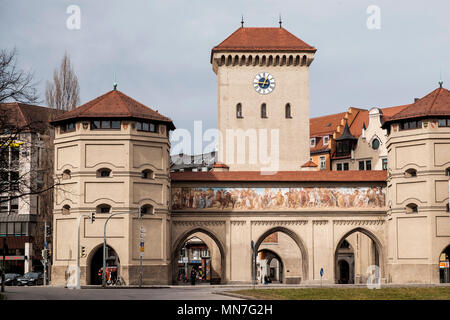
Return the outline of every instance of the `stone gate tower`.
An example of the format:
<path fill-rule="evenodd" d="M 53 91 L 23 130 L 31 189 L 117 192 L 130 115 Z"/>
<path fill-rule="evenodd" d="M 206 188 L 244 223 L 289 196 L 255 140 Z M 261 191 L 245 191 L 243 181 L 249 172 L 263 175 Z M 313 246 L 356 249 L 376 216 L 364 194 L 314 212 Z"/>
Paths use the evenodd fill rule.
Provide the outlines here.
<path fill-rule="evenodd" d="M 212 49 L 211 56 L 212 67 L 218 78 L 218 128 L 221 135 L 218 145 L 219 161 L 225 163 L 231 171 L 297 171 L 309 158 L 309 67 L 314 58 L 316 49 L 293 35 L 283 28 L 247 28 L 241 27 L 221 43 Z"/>
<path fill-rule="evenodd" d="M 175 128 L 170 119 L 136 101 L 119 91 L 113 90 L 69 112 L 64 113 L 52 122 L 55 127 L 55 155 L 54 172 L 56 181 L 60 183 L 55 189 L 54 210 L 53 272 L 52 283 L 64 284 L 68 281 L 66 273 L 68 266 L 76 265 L 78 218 L 81 217 L 81 232 L 80 242 L 84 255 L 80 258 L 81 274 L 81 284 L 100 284 L 98 274 L 103 262 L 103 232 L 106 219 L 112 214 L 117 213 L 107 224 L 107 266 L 117 266 L 120 274 L 126 284 L 137 284 L 139 275 L 140 243 L 140 227 L 146 229 L 145 249 L 143 257 L 144 284 L 167 283 L 170 277 L 170 253 L 169 202 L 170 198 L 169 165 L 169 131 Z M 84 216 L 96 211 L 96 219 L 93 224 Z M 145 214 L 142 219 L 138 219 L 138 211 Z"/>
<path fill-rule="evenodd" d="M 441 86 L 424 97 L 418 100 L 390 118 L 384 123 L 384 127 L 388 129 L 389 135 L 387 142 L 389 171 L 387 184 L 388 188 L 387 197 L 388 204 L 387 221 L 387 233 L 388 265 L 389 281 L 395 283 L 421 282 L 426 283 L 440 283 L 439 263 L 442 256 L 450 253 L 450 219 L 448 211 L 449 196 L 450 154 L 450 92 L 446 89 Z"/>

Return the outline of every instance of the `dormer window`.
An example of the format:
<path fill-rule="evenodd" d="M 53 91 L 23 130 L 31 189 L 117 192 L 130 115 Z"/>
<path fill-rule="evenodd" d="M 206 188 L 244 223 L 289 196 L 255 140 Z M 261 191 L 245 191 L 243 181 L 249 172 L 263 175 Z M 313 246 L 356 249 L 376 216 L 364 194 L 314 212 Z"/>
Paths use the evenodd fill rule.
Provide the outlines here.
<path fill-rule="evenodd" d="M 103 168 L 98 170 L 97 171 L 97 177 L 110 177 L 111 173 L 111 170 L 107 168 Z"/>
<path fill-rule="evenodd" d="M 329 140 L 329 136 L 324 136 L 323 139 L 323 144 L 324 146 L 328 146 Z"/>
<path fill-rule="evenodd" d="M 316 139 L 315 138 L 311 138 L 310 141 L 310 147 L 315 147 L 316 143 Z"/>

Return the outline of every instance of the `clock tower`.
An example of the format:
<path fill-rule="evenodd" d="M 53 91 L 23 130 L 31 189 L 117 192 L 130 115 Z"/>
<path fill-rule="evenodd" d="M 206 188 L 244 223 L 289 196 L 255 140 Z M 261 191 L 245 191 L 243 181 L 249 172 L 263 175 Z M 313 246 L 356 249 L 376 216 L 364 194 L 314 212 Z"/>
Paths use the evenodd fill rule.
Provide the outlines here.
<path fill-rule="evenodd" d="M 283 28 L 247 28 L 241 27 L 221 43 L 212 49 L 211 56 L 212 67 L 218 78 L 218 125 L 219 133 L 218 151 L 219 161 L 226 164 L 230 171 L 267 171 L 267 173 L 279 171 L 298 171 L 310 158 L 309 135 L 309 67 L 314 58 L 315 49 Z"/>

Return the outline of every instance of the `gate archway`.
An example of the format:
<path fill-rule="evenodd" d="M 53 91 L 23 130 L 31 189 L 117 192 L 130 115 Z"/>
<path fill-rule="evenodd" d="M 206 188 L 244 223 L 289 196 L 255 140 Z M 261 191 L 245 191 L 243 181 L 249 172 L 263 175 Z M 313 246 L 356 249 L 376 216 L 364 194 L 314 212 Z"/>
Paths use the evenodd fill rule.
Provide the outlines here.
<path fill-rule="evenodd" d="M 197 275 L 200 271 L 200 267 L 203 273 L 209 272 L 209 279 L 204 279 L 212 284 L 224 283 L 225 279 L 225 252 L 222 244 L 214 233 L 204 228 L 196 228 L 186 232 L 178 238 L 172 252 L 172 282 L 174 285 L 183 281 L 179 278 L 185 275 L 189 278 L 192 268 L 195 268 Z M 210 257 L 200 256 L 200 261 L 194 261 L 186 254 L 188 251 L 186 245 L 188 241 L 193 238 L 198 238 L 205 244 L 209 252 Z M 181 260 L 183 253 L 187 260 Z"/>
<path fill-rule="evenodd" d="M 102 280 L 101 275 L 98 275 L 103 267 L 103 244 L 100 244 L 92 250 L 88 259 L 88 276 L 87 283 L 94 285 L 102 285 Z M 117 253 L 111 246 L 107 245 L 106 250 L 106 264 L 108 271 L 117 267 L 115 276 L 120 276 L 120 261 L 119 257 Z"/>
<path fill-rule="evenodd" d="M 334 261 L 335 283 L 360 283 L 366 281 L 368 267 L 374 265 L 378 267 L 380 278 L 384 278 L 384 264 L 385 262 L 382 244 L 378 238 L 373 233 L 366 229 L 359 227 L 351 230 L 344 234 L 337 243 L 334 253 Z M 341 279 L 342 270 L 341 267 L 345 268 L 343 260 L 348 264 L 348 272 L 349 280 Z M 348 251 L 344 246 L 346 242 L 349 244 Z M 356 260 L 358 256 L 360 260 Z"/>
<path fill-rule="evenodd" d="M 441 253 L 439 259 L 439 278 L 440 283 L 450 283 L 450 245 L 448 245 Z"/>
<path fill-rule="evenodd" d="M 296 262 L 297 262 L 299 270 L 290 270 L 287 263 L 286 259 L 284 259 L 283 264 L 286 271 L 284 274 L 285 282 L 287 284 L 297 284 L 303 281 L 308 279 L 308 255 L 306 247 L 302 239 L 293 231 L 287 228 L 278 226 L 278 227 L 271 228 L 260 235 L 258 239 L 255 244 L 255 252 L 258 252 L 264 240 L 269 236 L 274 233 L 280 233 L 285 235 L 294 242 L 296 246 L 299 250 L 299 254 L 298 258 L 295 258 Z M 256 268 L 256 264 L 252 264 L 252 268 Z M 256 270 L 252 270 L 252 274 L 256 274 Z M 291 276 L 289 273 L 294 274 Z M 298 272 L 299 276 L 296 276 Z"/>

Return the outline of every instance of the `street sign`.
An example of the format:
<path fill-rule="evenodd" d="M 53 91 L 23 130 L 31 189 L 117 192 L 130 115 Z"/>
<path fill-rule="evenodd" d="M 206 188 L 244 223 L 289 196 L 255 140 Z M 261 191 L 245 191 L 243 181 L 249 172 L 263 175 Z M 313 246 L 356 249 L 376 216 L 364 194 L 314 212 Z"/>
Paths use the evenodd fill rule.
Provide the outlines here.
<path fill-rule="evenodd" d="M 324 271 L 322 267 L 320 270 L 320 276 L 323 277 Z"/>
<path fill-rule="evenodd" d="M 448 261 L 441 261 L 440 263 L 440 267 L 441 269 L 446 268 L 450 268 L 450 262 Z"/>

